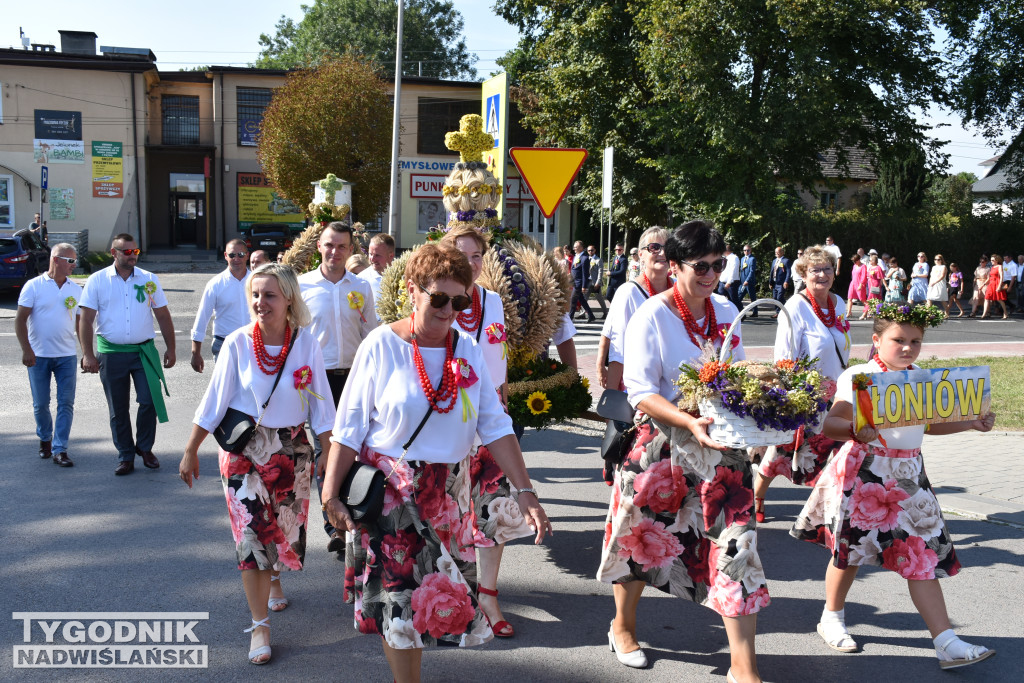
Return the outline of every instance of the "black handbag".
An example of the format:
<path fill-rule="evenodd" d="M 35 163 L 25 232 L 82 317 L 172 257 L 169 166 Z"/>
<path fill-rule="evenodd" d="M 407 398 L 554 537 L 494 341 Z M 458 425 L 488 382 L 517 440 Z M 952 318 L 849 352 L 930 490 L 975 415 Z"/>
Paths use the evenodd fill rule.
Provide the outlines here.
<path fill-rule="evenodd" d="M 382 513 L 386 489 L 387 476 L 378 468 L 358 462 L 353 462 L 340 488 L 339 498 L 349 511 L 351 517 L 354 522 L 369 525 L 376 523 Z M 428 404 L 427 411 L 415 431 L 403 446 L 403 454 L 396 464 L 401 463 L 411 445 L 420 432 L 433 411 L 433 406 Z M 458 333 L 453 334 L 452 352 L 453 356 L 458 340 Z M 442 374 L 441 383 L 444 379 Z"/>
<path fill-rule="evenodd" d="M 609 472 L 622 462 L 629 448 L 635 428 L 634 421 L 635 410 L 629 404 L 625 392 L 613 389 L 606 389 L 602 394 L 596 409 L 598 415 L 608 420 L 601 448 L 601 456 L 606 464 L 606 468 Z"/>
<path fill-rule="evenodd" d="M 213 435 L 219 446 L 228 453 L 241 454 L 253 436 L 262 419 L 271 398 L 278 385 L 287 358 L 299 333 L 299 328 L 296 328 L 295 335 L 278 370 L 273 387 L 266 401 L 262 404 L 261 413 L 258 419 L 254 421 L 252 417 L 241 411 L 229 407 L 219 425 L 215 428 Z"/>

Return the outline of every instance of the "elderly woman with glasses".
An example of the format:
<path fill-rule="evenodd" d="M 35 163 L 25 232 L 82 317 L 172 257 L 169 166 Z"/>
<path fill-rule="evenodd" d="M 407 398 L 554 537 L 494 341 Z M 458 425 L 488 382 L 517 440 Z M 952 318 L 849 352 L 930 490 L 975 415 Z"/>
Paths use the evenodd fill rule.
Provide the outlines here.
<path fill-rule="evenodd" d="M 776 334 L 775 359 L 817 358 L 816 370 L 834 382 L 848 365 L 851 346 L 848 321 L 841 314 L 844 304 L 842 299 L 830 291 L 835 279 L 837 260 L 833 254 L 820 245 L 804 249 L 804 254 L 795 266 L 806 284 L 805 290 L 787 302 L 785 308 L 789 312 L 796 341 L 796 349 L 789 349 L 791 324 L 788 318 L 782 315 Z M 804 431 L 791 444 L 769 448 L 759 467 L 755 495 L 757 522 L 765 521 L 764 498 L 773 478 L 780 474 L 797 484 L 813 486 L 832 453 L 842 444 L 820 434 L 824 422 Z"/>
<path fill-rule="evenodd" d="M 637 639 L 637 607 L 646 584 L 711 608 L 722 616 L 731 654 L 731 667 L 727 675 L 731 683 L 759 681 L 755 650 L 756 613 L 770 602 L 757 550 L 750 462 L 745 450 L 729 448 L 712 440 L 706 430 L 712 419 L 682 411 L 676 404 L 680 363 L 696 363 L 708 345 L 717 350 L 723 341 L 723 332 L 739 313 L 727 298 L 713 294 L 725 265 L 723 236 L 708 223 L 694 220 L 674 230 L 662 250 L 676 282 L 666 290 L 649 297 L 635 312 L 626 330 L 623 378 L 630 404 L 639 411 L 633 443 L 623 462 L 616 467 L 598 579 L 613 584 L 616 613 L 608 634 L 610 648 L 623 666 L 646 668 L 648 660 Z M 731 355 L 736 361 L 746 357 L 738 339 Z"/>
<path fill-rule="evenodd" d="M 471 503 L 471 447 L 477 441 L 485 446 L 518 493 L 506 505 L 517 506 L 539 543 L 552 528 L 531 484 L 509 417 L 504 411 L 481 349 L 470 336 L 453 326 L 457 313 L 472 305 L 473 271 L 465 256 L 452 245 L 426 244 L 413 253 L 405 269 L 406 291 L 413 310 L 409 317 L 375 329 L 360 345 L 338 408 L 323 490 L 325 508 L 334 527 L 352 531 L 346 554 L 346 581 L 354 590 L 355 626 L 361 633 L 378 634 L 396 682 L 420 681 L 422 648 L 442 644 L 470 647 L 491 640 L 493 633 L 477 599 L 476 547 L 484 537 Z M 380 469 L 387 477 L 383 513 L 373 522 L 356 524 L 338 493 L 350 469 L 356 462 Z"/>

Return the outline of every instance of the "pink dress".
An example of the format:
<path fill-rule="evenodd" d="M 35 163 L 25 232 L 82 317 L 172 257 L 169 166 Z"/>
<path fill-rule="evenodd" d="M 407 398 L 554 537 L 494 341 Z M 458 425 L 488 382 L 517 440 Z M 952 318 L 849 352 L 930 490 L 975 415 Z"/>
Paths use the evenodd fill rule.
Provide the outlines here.
<path fill-rule="evenodd" d="M 863 302 L 867 301 L 867 266 L 861 263 L 853 266 L 851 278 L 847 299 L 850 301 L 858 301 Z"/>
<path fill-rule="evenodd" d="M 869 291 L 868 293 L 870 298 L 883 298 L 884 294 L 884 288 L 883 284 L 885 272 L 883 268 L 879 265 L 867 265 L 867 274 Z"/>

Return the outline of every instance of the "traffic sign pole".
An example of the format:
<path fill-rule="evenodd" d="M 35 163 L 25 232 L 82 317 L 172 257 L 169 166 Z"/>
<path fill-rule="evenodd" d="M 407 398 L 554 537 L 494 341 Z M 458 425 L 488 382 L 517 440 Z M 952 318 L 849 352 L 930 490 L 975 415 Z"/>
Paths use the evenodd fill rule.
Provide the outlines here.
<path fill-rule="evenodd" d="M 40 184 L 41 188 L 39 200 L 39 207 L 40 221 L 43 221 L 43 211 L 44 197 L 48 188 L 48 166 L 44 165 L 41 168 L 41 180 Z"/>

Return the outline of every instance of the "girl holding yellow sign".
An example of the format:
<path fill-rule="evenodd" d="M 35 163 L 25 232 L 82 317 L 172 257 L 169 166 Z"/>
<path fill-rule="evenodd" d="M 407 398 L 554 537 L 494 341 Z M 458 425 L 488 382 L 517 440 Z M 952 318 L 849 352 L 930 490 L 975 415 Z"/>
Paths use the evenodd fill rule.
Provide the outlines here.
<path fill-rule="evenodd" d="M 849 368 L 839 376 L 836 400 L 825 421 L 824 434 L 846 443 L 827 465 L 791 532 L 794 537 L 823 545 L 833 553 L 826 574 L 826 603 L 817 631 L 831 648 L 841 652 L 854 652 L 858 647 L 846 628 L 844 614 L 845 600 L 861 565 L 881 565 L 907 579 L 910 595 L 931 633 L 940 665 L 944 669 L 970 665 L 994 655 L 996 651 L 961 641 L 951 627 L 938 579 L 958 574 L 960 566 L 937 501 L 924 470 L 920 447 L 925 433 L 950 434 L 973 429 L 984 432 L 992 429 L 995 417 L 992 412 L 977 420 L 876 430 L 871 419 L 861 420 L 862 411 L 853 411 L 859 389 L 866 389 L 872 383 L 868 374 L 911 369 L 920 353 L 925 327 L 939 325 L 946 316 L 935 307 L 880 303 L 876 307 L 872 339 L 878 354 L 870 363 Z"/>

